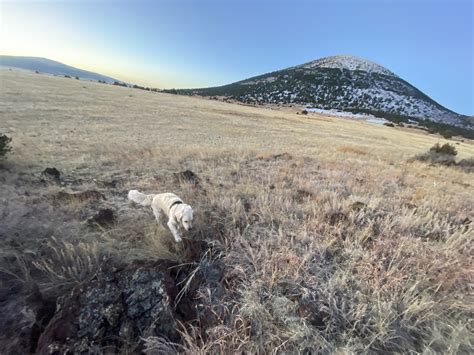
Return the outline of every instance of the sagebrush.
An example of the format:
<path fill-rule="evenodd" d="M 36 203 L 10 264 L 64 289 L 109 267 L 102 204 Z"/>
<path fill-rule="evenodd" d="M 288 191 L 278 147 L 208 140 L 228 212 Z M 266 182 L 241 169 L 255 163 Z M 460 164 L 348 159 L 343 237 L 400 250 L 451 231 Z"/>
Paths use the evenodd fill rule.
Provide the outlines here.
<path fill-rule="evenodd" d="M 431 146 L 430 151 L 433 152 L 440 154 L 453 155 L 453 156 L 457 155 L 457 150 L 455 146 L 449 143 L 445 143 L 444 145 L 439 145 L 441 144 L 437 143 L 432 147 Z"/>

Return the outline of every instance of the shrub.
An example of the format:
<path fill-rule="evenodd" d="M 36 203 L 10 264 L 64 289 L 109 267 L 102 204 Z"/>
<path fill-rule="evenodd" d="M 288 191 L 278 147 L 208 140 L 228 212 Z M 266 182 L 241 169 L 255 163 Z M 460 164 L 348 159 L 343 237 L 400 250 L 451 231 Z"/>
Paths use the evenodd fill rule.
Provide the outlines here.
<path fill-rule="evenodd" d="M 11 148 L 10 143 L 12 139 L 9 137 L 3 134 L 0 134 L 0 158 L 4 157 L 7 153 L 11 151 Z"/>
<path fill-rule="evenodd" d="M 46 244 L 45 255 L 37 260 L 33 261 L 33 265 L 47 276 L 51 282 L 66 282 L 77 283 L 83 281 L 95 273 L 99 268 L 101 264 L 106 258 L 106 253 L 102 253 L 98 242 L 86 242 L 72 243 L 65 241 L 58 240 L 54 237 Z"/>
<path fill-rule="evenodd" d="M 474 157 L 473 157 L 466 159 L 462 159 L 457 165 L 462 169 L 465 171 L 470 172 L 474 172 Z"/>
<path fill-rule="evenodd" d="M 364 155 L 368 154 L 367 150 L 362 147 L 356 146 L 344 145 L 343 146 L 339 146 L 336 150 L 343 153 L 350 153 L 355 154 Z"/>
<path fill-rule="evenodd" d="M 429 151 L 423 154 L 418 155 L 413 159 L 417 160 L 427 162 L 434 164 L 449 166 L 457 165 L 455 160 L 453 156 L 457 155 L 457 151 L 454 145 L 447 143 L 442 146 L 438 143 L 431 147 Z"/>
<path fill-rule="evenodd" d="M 452 138 L 454 135 L 451 131 L 447 130 L 449 131 L 445 131 L 440 133 L 443 137 L 443 138 L 448 139 Z"/>
<path fill-rule="evenodd" d="M 447 143 L 441 146 L 439 143 L 437 143 L 432 147 L 431 146 L 430 151 L 435 153 L 442 154 L 450 155 L 454 156 L 457 155 L 457 151 L 454 145 Z"/>
<path fill-rule="evenodd" d="M 116 81 L 114 81 L 113 85 L 127 87 L 127 84 L 122 82 Z"/>
<path fill-rule="evenodd" d="M 302 111 L 301 112 L 302 115 L 307 115 L 308 113 L 308 111 L 306 110 L 304 110 Z"/>
<path fill-rule="evenodd" d="M 434 153 L 430 151 L 430 152 L 425 153 L 417 156 L 415 159 L 421 161 L 428 162 L 432 164 L 436 164 L 440 165 L 451 166 L 456 165 L 456 163 L 453 155 L 442 154 L 438 153 Z"/>
<path fill-rule="evenodd" d="M 463 159 L 456 164 L 455 157 L 458 153 L 454 145 L 447 143 L 441 146 L 437 143 L 427 152 L 416 156 L 409 161 L 417 160 L 434 164 L 449 166 L 455 166 L 461 169 L 466 172 L 474 172 L 474 157 Z"/>

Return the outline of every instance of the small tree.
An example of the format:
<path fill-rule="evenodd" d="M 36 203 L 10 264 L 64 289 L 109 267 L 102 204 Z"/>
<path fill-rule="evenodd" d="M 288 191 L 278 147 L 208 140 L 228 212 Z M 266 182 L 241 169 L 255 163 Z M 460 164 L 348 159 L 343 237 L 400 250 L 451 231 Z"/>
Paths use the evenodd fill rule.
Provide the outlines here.
<path fill-rule="evenodd" d="M 432 148 L 431 146 L 430 151 L 436 153 L 441 154 L 450 155 L 454 156 L 457 155 L 457 151 L 455 146 L 449 143 L 447 143 L 441 146 L 439 143 L 436 143 Z"/>
<path fill-rule="evenodd" d="M 11 151 L 11 148 L 10 143 L 12 139 L 9 137 L 3 134 L 0 134 L 0 158 L 3 158 L 7 153 Z"/>

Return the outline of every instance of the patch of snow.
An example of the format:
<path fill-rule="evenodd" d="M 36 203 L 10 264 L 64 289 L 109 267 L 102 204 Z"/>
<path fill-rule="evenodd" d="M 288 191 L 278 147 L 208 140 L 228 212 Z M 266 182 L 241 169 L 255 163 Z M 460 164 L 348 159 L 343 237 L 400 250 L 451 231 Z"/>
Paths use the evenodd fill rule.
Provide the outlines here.
<path fill-rule="evenodd" d="M 253 85 L 261 83 L 270 83 L 274 82 L 279 78 L 275 77 L 265 77 L 267 78 L 252 80 L 240 82 L 241 85 Z"/>
<path fill-rule="evenodd" d="M 394 73 L 383 67 L 371 61 L 361 58 L 353 56 L 345 55 L 336 55 L 322 58 L 299 66 L 297 67 L 306 69 L 323 68 L 335 68 L 351 70 L 356 70 L 365 71 L 371 73 L 375 73 L 397 77 Z"/>
<path fill-rule="evenodd" d="M 390 122 L 382 118 L 369 118 L 366 120 L 369 124 L 370 123 L 378 125 L 382 125 L 388 122 Z"/>
<path fill-rule="evenodd" d="M 314 108 L 306 108 L 307 111 L 310 112 L 318 113 L 330 116 L 337 117 L 347 118 L 359 120 L 365 120 L 366 122 L 378 125 L 382 125 L 390 121 L 383 118 L 381 118 L 368 114 L 358 114 L 350 112 L 340 111 L 333 109 L 329 110 Z"/>

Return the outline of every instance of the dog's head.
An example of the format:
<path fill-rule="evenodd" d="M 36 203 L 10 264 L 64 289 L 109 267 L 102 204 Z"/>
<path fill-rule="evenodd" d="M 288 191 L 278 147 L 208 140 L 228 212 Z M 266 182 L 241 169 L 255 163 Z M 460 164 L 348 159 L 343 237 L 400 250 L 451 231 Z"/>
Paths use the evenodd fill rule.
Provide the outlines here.
<path fill-rule="evenodd" d="M 176 208 L 175 214 L 180 225 L 187 231 L 188 231 L 193 228 L 193 210 L 190 205 L 184 204 L 179 204 Z"/>

